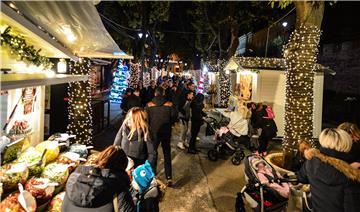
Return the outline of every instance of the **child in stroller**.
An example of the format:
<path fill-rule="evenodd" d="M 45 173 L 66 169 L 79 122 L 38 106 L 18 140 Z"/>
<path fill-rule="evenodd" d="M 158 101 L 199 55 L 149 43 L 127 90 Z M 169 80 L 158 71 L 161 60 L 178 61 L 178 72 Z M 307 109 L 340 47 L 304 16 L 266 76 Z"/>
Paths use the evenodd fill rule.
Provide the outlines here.
<path fill-rule="evenodd" d="M 240 143 L 249 143 L 248 130 L 248 124 L 249 112 L 247 108 L 241 105 L 236 111 L 230 113 L 230 123 L 225 127 L 221 127 L 213 118 L 210 122 L 206 121 L 211 128 L 212 128 L 215 133 L 215 138 L 219 141 L 215 144 L 214 148 L 208 151 L 208 156 L 210 160 L 215 161 L 221 156 L 233 156 L 231 160 L 234 165 L 239 165 L 241 161 L 245 156 L 243 149 L 240 147 Z"/>
<path fill-rule="evenodd" d="M 246 157 L 244 164 L 245 164 L 245 178 L 247 182 L 247 185 L 245 185 L 241 192 L 242 195 L 249 204 L 251 208 L 255 211 L 283 211 L 286 206 L 289 195 L 290 190 L 289 181 L 283 178 L 265 159 L 258 155 L 254 154 Z"/>

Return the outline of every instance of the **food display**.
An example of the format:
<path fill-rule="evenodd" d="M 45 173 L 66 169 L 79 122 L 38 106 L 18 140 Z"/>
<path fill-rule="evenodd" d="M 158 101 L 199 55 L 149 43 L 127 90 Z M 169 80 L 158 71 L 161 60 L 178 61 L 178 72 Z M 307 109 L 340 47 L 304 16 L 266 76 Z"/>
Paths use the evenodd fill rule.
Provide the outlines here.
<path fill-rule="evenodd" d="M 60 212 L 62 207 L 62 204 L 65 196 L 65 192 L 65 191 L 58 194 L 52 199 L 48 208 L 48 211 L 51 212 Z"/>
<path fill-rule="evenodd" d="M 58 184 L 51 183 L 51 181 L 47 178 L 30 178 L 32 179 L 28 180 L 25 186 L 25 189 L 30 192 L 32 196 L 34 196 L 37 201 L 40 202 L 45 202 L 51 198 L 55 190 L 55 186 Z"/>
<path fill-rule="evenodd" d="M 87 147 L 86 145 L 76 144 L 72 144 L 70 147 L 69 152 L 73 152 L 79 154 L 80 156 L 81 157 L 86 158 L 88 154 L 88 149 L 93 147 Z"/>
<path fill-rule="evenodd" d="M 54 161 L 58 157 L 60 152 L 59 145 L 57 141 L 45 141 L 40 143 L 36 146 L 36 150 L 40 152 L 43 152 L 46 148 L 47 150 L 47 151 L 45 155 L 46 161 L 46 163 L 49 163 Z"/>
<path fill-rule="evenodd" d="M 4 136 L 5 138 L 2 139 L 1 150 L 1 164 L 5 164 L 17 159 L 18 155 L 21 151 L 23 147 L 25 139 L 23 138 L 21 138 L 17 140 L 12 142 Z"/>
<path fill-rule="evenodd" d="M 79 154 L 71 152 L 65 152 L 67 153 L 60 154 L 59 158 L 57 160 L 58 164 L 59 163 L 70 165 L 69 167 L 69 171 L 71 172 L 79 165 L 81 161 L 86 161 L 86 160 L 82 158 L 81 159 Z"/>
<path fill-rule="evenodd" d="M 1 211 L 12 212 L 26 212 L 26 211 L 21 205 L 18 200 L 19 198 L 20 193 L 18 192 L 11 194 L 0 203 L 0 207 Z M 28 212 L 34 212 L 36 211 L 36 201 L 34 200 L 29 201 L 35 203 L 35 204 L 31 205 L 27 205 Z"/>
<path fill-rule="evenodd" d="M 0 169 L 0 181 L 3 185 L 3 190 L 6 191 L 4 192 L 13 190 L 18 187 L 18 183 L 24 184 L 29 175 L 29 171 L 25 163 L 18 163 L 20 164 L 16 164 L 10 165 L 10 164 L 2 166 Z"/>
<path fill-rule="evenodd" d="M 63 164 L 54 162 L 54 163 L 49 164 L 45 167 L 43 172 L 41 176 L 49 179 L 53 182 L 59 183 L 61 185 L 65 183 L 69 175 L 68 165 Z"/>
<path fill-rule="evenodd" d="M 29 169 L 29 176 L 39 176 L 42 172 L 45 165 L 46 158 L 42 160 L 42 153 L 38 151 L 33 147 L 30 147 L 27 149 L 22 153 L 21 154 L 17 160 L 18 161 L 16 162 L 25 163 Z"/>

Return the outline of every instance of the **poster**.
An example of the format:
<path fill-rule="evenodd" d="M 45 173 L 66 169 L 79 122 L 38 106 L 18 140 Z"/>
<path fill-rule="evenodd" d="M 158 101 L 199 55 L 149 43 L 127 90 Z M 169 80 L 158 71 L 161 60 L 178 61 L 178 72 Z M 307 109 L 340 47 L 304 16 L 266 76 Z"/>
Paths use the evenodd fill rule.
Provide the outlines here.
<path fill-rule="evenodd" d="M 240 78 L 240 94 L 241 98 L 245 101 L 250 101 L 252 97 L 252 76 L 251 74 L 247 74 L 245 75 L 241 75 Z"/>
<path fill-rule="evenodd" d="M 24 88 L 22 92 L 22 102 L 24 106 L 24 115 L 28 114 L 32 112 L 33 112 L 34 102 L 36 92 L 36 88 L 30 87 L 26 88 Z"/>

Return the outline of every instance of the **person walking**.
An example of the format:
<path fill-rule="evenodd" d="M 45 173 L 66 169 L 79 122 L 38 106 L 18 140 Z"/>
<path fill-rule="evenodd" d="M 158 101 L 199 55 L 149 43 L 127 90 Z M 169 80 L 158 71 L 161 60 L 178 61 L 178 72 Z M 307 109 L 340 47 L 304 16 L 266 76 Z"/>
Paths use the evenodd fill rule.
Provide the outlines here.
<path fill-rule="evenodd" d="M 187 142 L 187 135 L 190 117 L 191 110 L 190 107 L 192 101 L 194 97 L 194 93 L 191 91 L 187 91 L 187 92 L 180 102 L 178 109 L 179 113 L 179 117 L 181 126 L 181 141 L 178 142 L 177 147 L 183 150 L 185 149 L 185 146 L 188 146 Z"/>
<path fill-rule="evenodd" d="M 101 152 L 92 166 L 79 166 L 69 177 L 66 184 L 66 192 L 62 206 L 62 211 L 69 212 L 90 212 L 95 211 L 110 212 L 114 211 L 129 212 L 135 211 L 135 207 L 129 190 L 130 188 L 130 180 L 125 170 L 128 162 L 127 156 L 120 146 L 111 145 L 108 148 Z M 115 205 L 119 207 L 115 209 Z M 112 204 L 116 202 L 119 204 Z"/>
<path fill-rule="evenodd" d="M 129 110 L 122 125 L 119 130 L 116 136 L 114 141 L 114 145 L 120 145 L 128 157 L 130 157 L 134 162 L 134 166 L 136 167 L 143 164 L 147 159 L 151 164 L 154 160 L 155 156 L 155 151 L 153 143 L 150 139 L 150 135 L 148 123 L 148 116 L 144 109 L 138 107 L 134 107 Z"/>
<path fill-rule="evenodd" d="M 145 109 L 149 116 L 149 125 L 150 129 L 151 139 L 154 145 L 155 153 L 155 158 L 151 164 L 156 174 L 157 162 L 157 150 L 159 145 L 161 144 L 164 156 L 164 165 L 165 173 L 168 185 L 171 186 L 172 182 L 171 145 L 170 147 L 171 138 L 172 124 L 176 121 L 178 114 L 177 110 L 171 102 L 166 101 L 164 94 L 164 89 L 160 86 L 155 89 L 155 96 L 152 101 L 148 103 Z"/>
<path fill-rule="evenodd" d="M 146 93 L 146 99 L 145 103 L 148 103 L 149 102 L 154 98 L 156 86 L 156 83 L 153 79 L 152 81 L 151 79 L 150 84 L 147 88 Z"/>
<path fill-rule="evenodd" d="M 123 108 L 125 112 L 128 112 L 131 108 L 135 107 L 139 107 L 143 106 L 141 104 L 140 91 L 137 87 L 136 89 L 134 89 L 131 95 L 127 97 L 125 102 L 124 103 L 124 108 Z"/>
<path fill-rule="evenodd" d="M 193 100 L 190 105 L 191 109 L 191 137 L 189 145 L 188 153 L 192 154 L 196 154 L 198 151 L 196 148 L 196 139 L 200 130 L 200 129 L 204 122 L 202 118 L 206 116 L 206 113 L 203 112 L 204 106 L 204 102 L 203 104 L 204 99 L 204 95 L 200 93 L 198 93 Z"/>

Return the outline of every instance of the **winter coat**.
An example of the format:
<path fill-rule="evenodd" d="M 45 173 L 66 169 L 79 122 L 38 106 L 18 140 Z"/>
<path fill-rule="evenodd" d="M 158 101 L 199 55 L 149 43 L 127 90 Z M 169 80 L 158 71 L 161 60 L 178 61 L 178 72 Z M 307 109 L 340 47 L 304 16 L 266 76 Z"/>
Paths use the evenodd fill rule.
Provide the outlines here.
<path fill-rule="evenodd" d="M 153 88 L 150 86 L 149 86 L 146 91 L 146 103 L 150 102 L 154 97 L 155 92 L 155 88 Z"/>
<path fill-rule="evenodd" d="M 296 175 L 300 183 L 310 183 L 313 211 L 316 212 L 322 212 L 326 211 L 333 212 L 351 212 L 360 211 L 360 170 L 352 168 L 349 164 L 342 160 L 341 155 L 336 151 L 326 151 L 328 150 L 320 147 L 320 151 L 316 149 L 305 151 L 305 158 L 309 160 L 306 161 L 301 169 Z"/>
<path fill-rule="evenodd" d="M 149 123 L 150 131 L 152 138 L 153 142 L 158 142 L 159 138 L 160 140 L 164 139 L 169 140 L 171 137 L 171 130 L 172 124 L 176 121 L 178 114 L 177 110 L 173 105 L 171 102 L 166 101 L 165 97 L 161 96 L 155 96 L 152 101 L 148 103 L 146 108 L 145 109 L 147 112 L 149 116 Z"/>
<path fill-rule="evenodd" d="M 190 120 L 191 111 L 190 104 L 191 106 L 191 101 L 186 101 L 185 104 L 184 104 L 179 112 L 179 118 L 183 120 L 188 121 Z"/>
<path fill-rule="evenodd" d="M 124 105 L 122 109 L 127 112 L 128 111 L 132 108 L 135 107 L 141 107 L 142 105 L 141 106 L 141 101 L 140 97 L 139 97 L 135 95 L 131 95 L 129 96 L 125 99 L 123 103 L 124 103 Z"/>
<path fill-rule="evenodd" d="M 134 204 L 132 200 L 131 193 L 129 192 L 130 186 L 130 181 L 128 176 L 125 171 L 122 172 L 114 171 L 107 169 L 102 169 L 91 166 L 80 166 L 70 175 L 66 185 L 66 193 L 62 207 L 62 211 L 69 212 L 84 212 L 97 211 L 106 212 L 114 211 L 113 204 L 113 199 L 114 195 L 118 195 L 119 211 L 130 212 L 135 210 Z"/>
<path fill-rule="evenodd" d="M 204 104 L 202 103 L 198 103 L 194 101 L 192 101 L 190 106 L 191 108 L 191 119 L 192 123 L 196 122 L 197 123 L 201 125 L 202 125 L 204 121 L 203 119 L 207 114 L 203 112 Z"/>
<path fill-rule="evenodd" d="M 252 111 L 251 119 L 251 123 L 253 127 L 257 129 L 260 128 L 262 129 L 262 135 L 260 136 L 264 136 L 269 139 L 270 139 L 276 136 L 277 132 L 277 127 L 275 121 L 272 119 L 263 118 L 267 116 L 266 108 L 266 104 L 265 106 L 264 104 L 261 110 L 258 110 Z"/>
<path fill-rule="evenodd" d="M 131 130 L 127 127 L 124 127 L 120 128 L 116 136 L 114 141 L 114 145 L 120 145 L 121 147 L 124 151 L 127 156 L 141 160 L 145 160 L 147 159 L 151 164 L 154 160 L 155 150 L 153 144 L 154 143 L 150 141 L 150 137 L 147 141 L 144 140 L 144 136 L 143 135 L 139 137 L 137 132 L 134 132 L 134 134 L 131 139 L 132 140 L 129 140 L 128 135 L 130 131 Z"/>

